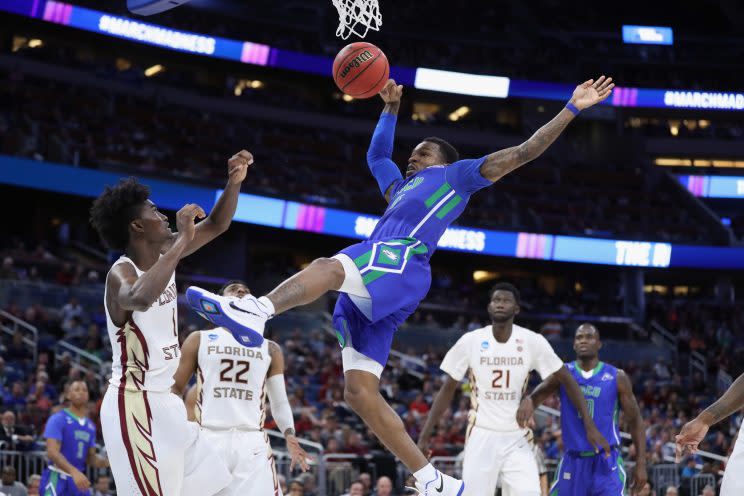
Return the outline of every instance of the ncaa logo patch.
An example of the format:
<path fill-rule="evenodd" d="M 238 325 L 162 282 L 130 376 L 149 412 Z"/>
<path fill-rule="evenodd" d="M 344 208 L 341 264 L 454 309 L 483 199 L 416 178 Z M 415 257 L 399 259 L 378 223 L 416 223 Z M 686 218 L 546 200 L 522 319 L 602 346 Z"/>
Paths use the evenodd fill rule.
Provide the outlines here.
<path fill-rule="evenodd" d="M 489 342 L 486 340 L 481 343 L 481 351 L 484 351 L 488 349 L 489 347 Z"/>
<path fill-rule="evenodd" d="M 213 333 L 209 333 L 208 336 L 209 341 L 214 341 L 218 339 L 218 335 Z"/>

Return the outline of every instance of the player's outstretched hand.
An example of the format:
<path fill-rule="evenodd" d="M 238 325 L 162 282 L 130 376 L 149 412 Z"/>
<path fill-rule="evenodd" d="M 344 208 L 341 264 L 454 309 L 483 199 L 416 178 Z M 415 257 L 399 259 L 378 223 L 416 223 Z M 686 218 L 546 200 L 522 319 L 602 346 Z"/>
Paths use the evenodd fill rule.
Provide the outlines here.
<path fill-rule="evenodd" d="M 695 453 L 698 448 L 699 443 L 703 440 L 709 429 L 709 425 L 698 417 L 683 426 L 680 434 L 675 437 L 676 449 L 676 462 L 680 463 L 684 457 Z"/>
<path fill-rule="evenodd" d="M 532 400 L 529 396 L 525 396 L 520 403 L 520 405 L 517 411 L 516 418 L 518 424 L 520 428 L 526 428 L 530 419 L 531 419 L 534 413 L 534 405 Z"/>
<path fill-rule="evenodd" d="M 241 151 L 232 156 L 228 161 L 228 170 L 229 182 L 232 184 L 240 184 L 246 177 L 248 167 L 253 164 L 254 159 L 252 153 L 242 149 Z"/>
<path fill-rule="evenodd" d="M 85 491 L 90 488 L 91 484 L 89 480 L 83 473 L 76 469 L 71 475 L 73 479 L 75 486 L 81 491 Z"/>
<path fill-rule="evenodd" d="M 403 86 L 396 84 L 395 80 L 389 79 L 383 88 L 379 93 L 381 97 L 386 104 L 399 104 L 402 98 Z"/>
<path fill-rule="evenodd" d="M 580 110 L 588 108 L 606 99 L 611 93 L 615 85 L 612 81 L 611 77 L 607 78 L 603 75 L 596 80 L 591 79 L 577 86 L 573 93 L 570 103 L 571 103 Z"/>
<path fill-rule="evenodd" d="M 309 456 L 300 445 L 298 439 L 293 435 L 288 435 L 286 438 L 286 445 L 291 458 L 290 467 L 290 471 L 294 470 L 295 464 L 299 465 L 303 472 L 309 470 L 308 460 L 313 458 Z"/>
<path fill-rule="evenodd" d="M 206 217 L 204 210 L 199 205 L 193 204 L 187 204 L 177 212 L 176 217 L 178 236 L 183 238 L 189 242 L 194 239 L 195 229 L 195 222 L 196 218 L 202 219 Z"/>
<path fill-rule="evenodd" d="M 596 452 L 599 453 L 600 449 L 604 451 L 606 457 L 609 457 L 611 452 L 609 444 L 602 434 L 601 434 L 594 424 L 586 428 L 587 435 L 587 439 L 591 445 L 595 447 Z"/>

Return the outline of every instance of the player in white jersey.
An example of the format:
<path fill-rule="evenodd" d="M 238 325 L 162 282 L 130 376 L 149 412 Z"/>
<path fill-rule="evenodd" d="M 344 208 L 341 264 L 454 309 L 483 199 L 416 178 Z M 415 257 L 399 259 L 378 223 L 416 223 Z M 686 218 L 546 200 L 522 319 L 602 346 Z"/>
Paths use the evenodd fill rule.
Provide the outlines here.
<path fill-rule="evenodd" d="M 493 496 L 500 477 L 503 494 L 540 496 L 541 492 L 537 464 L 530 443 L 530 432 L 526 427 L 529 418 L 518 419 L 517 414 L 531 371 L 536 370 L 543 379 L 553 375 L 566 387 L 571 400 L 586 420 L 587 438 L 598 450 L 600 446 L 609 454 L 609 445 L 599 432 L 588 413 L 586 401 L 578 385 L 544 337 L 525 328 L 512 324 L 519 310 L 520 295 L 512 284 L 500 283 L 493 287 L 488 311 L 493 324 L 464 334 L 447 353 L 440 367 L 446 374 L 442 389 L 438 392 L 419 439 L 419 446 L 425 454 L 433 428 L 438 424 L 441 416 L 450 405 L 456 388 L 468 371 L 471 388 L 471 408 L 463 462 L 464 496 Z"/>
<path fill-rule="evenodd" d="M 177 233 L 170 231 L 167 219 L 149 198 L 150 189 L 132 177 L 104 190 L 91 207 L 91 222 L 109 248 L 125 253 L 113 265 L 107 276 L 104 299 L 108 331 L 113 353 L 111 379 L 101 407 L 102 431 L 119 496 L 202 496 L 214 494 L 229 483 L 230 477 L 224 462 L 199 436 L 198 425 L 188 422 L 182 400 L 170 392 L 180 357 L 177 323 L 177 291 L 175 281 L 175 269 L 180 259 L 194 252 L 227 229 L 236 209 L 240 186 L 253 159 L 249 152 L 242 151 L 228 160 L 228 183 L 208 218 L 195 225 L 196 218 L 205 218 L 205 212 L 196 204 L 185 205 L 176 215 Z"/>
<path fill-rule="evenodd" d="M 727 418 L 734 413 L 744 408 L 744 373 L 732 383 L 723 396 L 703 411 L 694 419 L 684 425 L 679 435 L 676 436 L 676 460 L 678 464 L 683 457 L 694 454 L 699 444 L 706 436 L 711 426 Z M 727 461 L 723 478 L 721 483 L 720 496 L 740 496 L 744 494 L 744 423 L 739 430 L 733 450 Z"/>
<path fill-rule="evenodd" d="M 284 359 L 280 347 L 272 341 L 266 340 L 258 347 L 246 347 L 237 344 L 228 330 L 218 327 L 213 329 L 194 332 L 188 336 L 183 345 L 181 361 L 175 376 L 174 392 L 181 395 L 194 374 L 197 380 L 195 393 L 194 418 L 202 426 L 202 435 L 212 443 L 226 456 L 233 479 L 229 486 L 220 492 L 218 496 L 281 496 L 272 450 L 263 427 L 266 415 L 265 404 L 267 393 L 273 416 L 286 441 L 291 456 L 290 471 L 297 462 L 304 471 L 308 469 L 306 453 L 300 446 L 295 434 L 293 416 L 284 385 Z M 241 298 L 250 292 L 243 281 L 230 281 L 220 293 L 225 296 Z"/>

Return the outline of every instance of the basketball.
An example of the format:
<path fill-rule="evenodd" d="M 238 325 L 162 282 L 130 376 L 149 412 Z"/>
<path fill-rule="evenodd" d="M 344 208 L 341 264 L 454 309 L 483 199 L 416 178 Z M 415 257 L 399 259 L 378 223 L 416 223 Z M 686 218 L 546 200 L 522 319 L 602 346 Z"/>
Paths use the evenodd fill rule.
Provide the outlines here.
<path fill-rule="evenodd" d="M 366 42 L 355 42 L 344 47 L 335 57 L 333 65 L 333 76 L 336 84 L 342 92 L 355 98 L 362 99 L 369 98 L 379 93 L 389 78 L 389 64 L 386 56 L 377 46 Z"/>

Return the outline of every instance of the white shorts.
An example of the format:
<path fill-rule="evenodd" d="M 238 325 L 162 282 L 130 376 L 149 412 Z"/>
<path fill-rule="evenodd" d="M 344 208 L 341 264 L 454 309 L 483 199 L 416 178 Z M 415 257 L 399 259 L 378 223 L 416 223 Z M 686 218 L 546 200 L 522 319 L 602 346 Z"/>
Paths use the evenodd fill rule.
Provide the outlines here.
<path fill-rule="evenodd" d="M 279 484 L 272 450 L 264 433 L 257 431 L 223 430 L 211 430 L 203 427 L 201 431 L 202 436 L 224 456 L 233 478 L 228 487 L 219 492 L 217 496 L 283 496 Z"/>
<path fill-rule="evenodd" d="M 471 431 L 465 445 L 463 465 L 463 480 L 465 484 L 464 496 L 494 496 L 497 484 L 501 480 L 502 493 L 506 496 L 540 496 L 541 492 L 536 458 L 527 436 L 527 431 L 497 432 L 475 426 Z"/>
<path fill-rule="evenodd" d="M 744 436 L 743 425 L 739 431 L 736 443 L 727 463 L 721 485 L 720 496 L 739 496 L 744 495 Z"/>
<path fill-rule="evenodd" d="M 100 415 L 103 436 L 117 491 L 117 496 L 212 496 L 230 483 L 230 475 L 224 460 L 214 448 L 200 436 L 198 425 L 188 421 L 183 401 L 177 396 L 169 392 L 149 392 L 125 391 L 120 394 L 118 387 L 110 386 L 103 399 Z"/>

